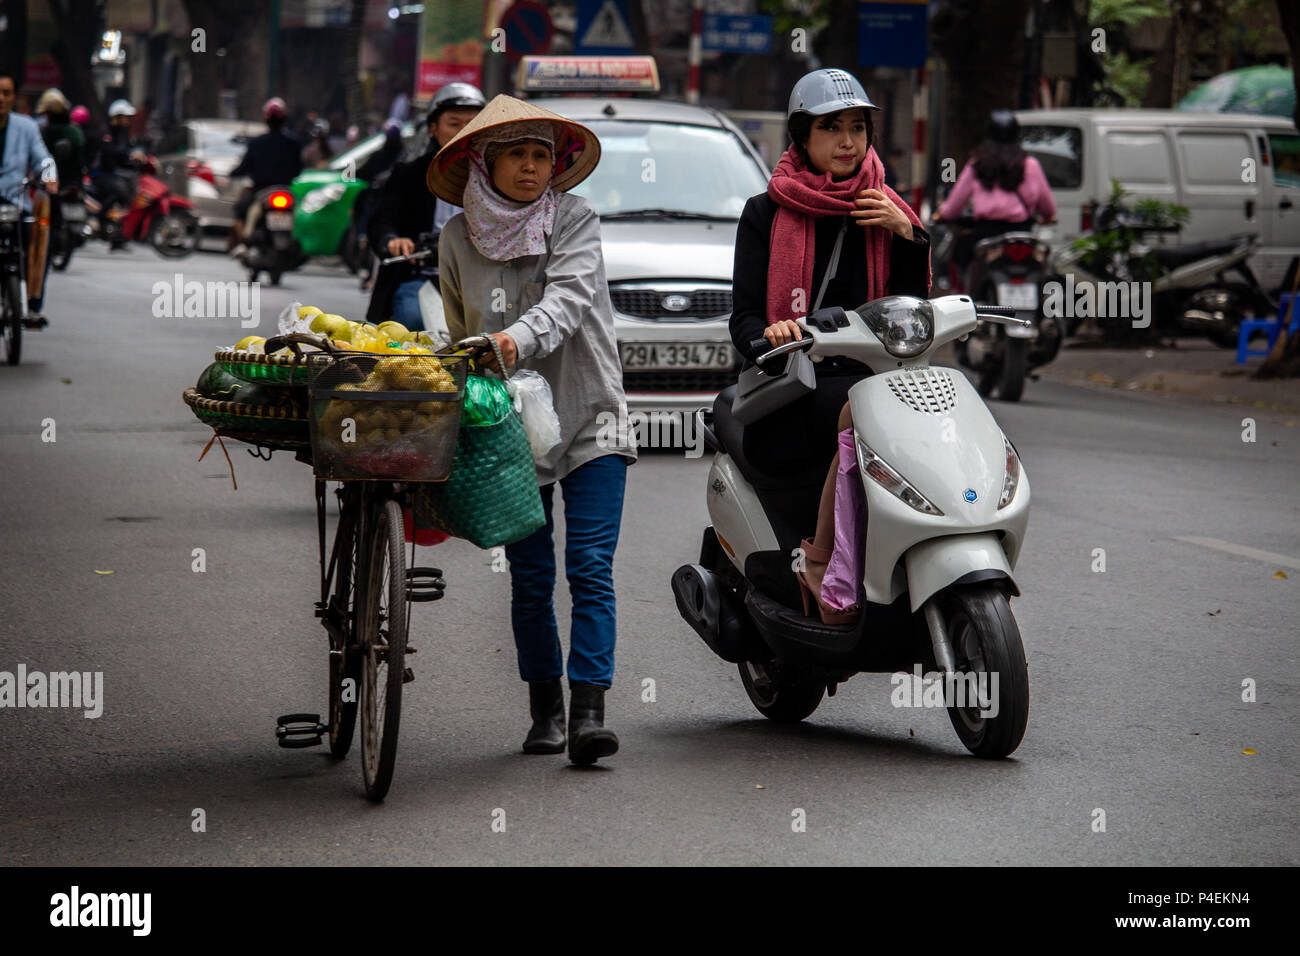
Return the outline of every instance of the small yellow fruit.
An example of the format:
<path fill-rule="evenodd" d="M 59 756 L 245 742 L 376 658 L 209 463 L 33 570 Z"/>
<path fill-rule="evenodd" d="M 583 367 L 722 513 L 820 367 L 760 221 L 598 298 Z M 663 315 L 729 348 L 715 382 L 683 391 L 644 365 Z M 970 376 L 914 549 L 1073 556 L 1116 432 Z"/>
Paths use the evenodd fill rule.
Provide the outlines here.
<path fill-rule="evenodd" d="M 260 336 L 250 335 L 237 342 L 235 346 L 235 350 L 245 350 L 250 351 L 255 350 L 251 347 L 256 346 L 256 351 L 262 351 L 261 346 L 265 343 L 266 339 Z"/>
<path fill-rule="evenodd" d="M 378 329 L 391 337 L 389 338 L 401 341 L 410 331 L 402 324 L 393 320 L 389 320 L 379 324 Z"/>
<path fill-rule="evenodd" d="M 313 306 L 301 306 L 298 311 L 298 315 L 299 319 L 311 319 L 315 316 L 324 314 L 322 310 Z"/>

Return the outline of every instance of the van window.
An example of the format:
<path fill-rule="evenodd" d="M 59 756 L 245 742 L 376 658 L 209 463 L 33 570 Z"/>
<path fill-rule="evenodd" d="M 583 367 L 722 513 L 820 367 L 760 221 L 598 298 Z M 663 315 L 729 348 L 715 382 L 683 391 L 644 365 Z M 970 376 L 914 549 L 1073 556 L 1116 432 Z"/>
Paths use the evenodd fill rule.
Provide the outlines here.
<path fill-rule="evenodd" d="M 1182 131 L 1178 134 L 1178 138 L 1185 181 L 1189 184 L 1217 185 L 1242 183 L 1243 162 L 1248 159 L 1254 161 L 1255 153 L 1249 135 L 1244 133 Z"/>
<path fill-rule="evenodd" d="M 1292 187 L 1300 187 L 1300 135 L 1269 133 L 1269 146 L 1273 161 L 1275 184 Z"/>
<path fill-rule="evenodd" d="M 1157 132 L 1110 131 L 1106 135 L 1110 165 L 1109 176 L 1126 185 L 1172 185 L 1170 158 L 1165 137 Z"/>
<path fill-rule="evenodd" d="M 1079 128 L 1069 126 L 1021 125 L 1021 144 L 1025 151 L 1037 159 L 1042 167 L 1050 186 L 1054 189 L 1078 189 L 1082 182 L 1083 160 L 1082 132 Z"/>

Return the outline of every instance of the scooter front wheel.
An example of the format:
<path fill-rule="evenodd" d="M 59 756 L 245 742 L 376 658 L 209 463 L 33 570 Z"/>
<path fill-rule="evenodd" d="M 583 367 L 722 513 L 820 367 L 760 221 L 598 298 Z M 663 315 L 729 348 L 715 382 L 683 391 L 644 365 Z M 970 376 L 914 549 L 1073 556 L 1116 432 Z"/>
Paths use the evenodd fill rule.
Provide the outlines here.
<path fill-rule="evenodd" d="M 979 757 L 1002 758 L 1014 752 L 1021 742 L 1027 725 L 1029 698 L 1027 666 L 1019 630 L 1006 597 L 998 587 L 960 588 L 948 595 L 942 606 L 958 674 L 954 687 L 957 706 L 947 707 L 953 727 L 968 750 Z"/>
<path fill-rule="evenodd" d="M 811 715 L 819 705 L 825 692 L 825 682 L 786 671 L 774 660 L 763 663 L 748 661 L 737 665 L 747 694 L 758 711 L 770 720 L 782 723 L 796 723 Z"/>

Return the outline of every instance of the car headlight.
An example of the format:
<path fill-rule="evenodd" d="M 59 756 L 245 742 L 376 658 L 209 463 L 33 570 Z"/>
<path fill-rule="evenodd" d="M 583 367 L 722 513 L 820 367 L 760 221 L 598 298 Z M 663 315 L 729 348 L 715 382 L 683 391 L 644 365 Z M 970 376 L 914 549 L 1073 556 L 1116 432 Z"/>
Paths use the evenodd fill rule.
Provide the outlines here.
<path fill-rule="evenodd" d="M 20 211 L 17 205 L 8 203 L 0 206 L 0 222 L 4 222 L 9 223 L 18 221 L 20 217 Z"/>
<path fill-rule="evenodd" d="M 871 330 L 881 340 L 889 354 L 902 358 L 912 357 L 921 353 L 932 344 L 934 332 L 933 310 L 930 301 L 909 296 L 891 296 L 870 302 L 856 310 Z"/>
<path fill-rule="evenodd" d="M 917 511 L 934 516 L 942 516 L 943 512 L 921 494 L 858 437 L 857 442 L 857 456 L 860 469 L 886 490 Z"/>
<path fill-rule="evenodd" d="M 1007 506 L 1014 498 L 1021 475 L 1021 466 L 1016 452 L 1009 440 L 1004 436 L 1006 462 L 1004 482 L 998 505 L 999 510 Z"/>
<path fill-rule="evenodd" d="M 308 192 L 300 204 L 301 211 L 305 214 L 313 214 L 342 198 L 345 192 L 344 184 L 333 183 Z"/>

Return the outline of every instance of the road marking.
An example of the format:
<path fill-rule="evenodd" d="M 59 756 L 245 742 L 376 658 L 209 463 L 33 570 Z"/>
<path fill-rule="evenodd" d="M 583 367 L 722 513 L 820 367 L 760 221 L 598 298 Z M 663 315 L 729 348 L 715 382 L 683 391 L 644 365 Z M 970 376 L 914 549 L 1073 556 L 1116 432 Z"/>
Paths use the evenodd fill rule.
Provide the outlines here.
<path fill-rule="evenodd" d="M 1225 552 L 1267 563 L 1300 570 L 1300 559 L 1261 550 L 1216 539 L 1192 536 L 1179 536 L 1174 539 Z"/>

